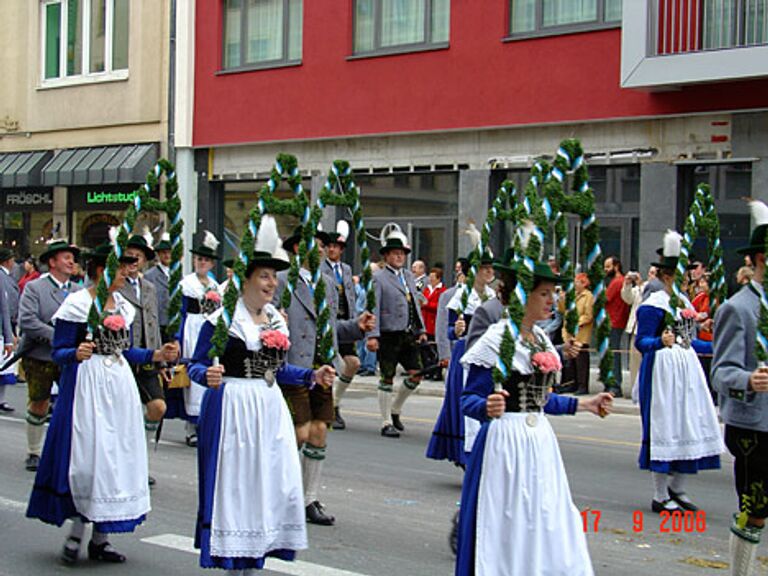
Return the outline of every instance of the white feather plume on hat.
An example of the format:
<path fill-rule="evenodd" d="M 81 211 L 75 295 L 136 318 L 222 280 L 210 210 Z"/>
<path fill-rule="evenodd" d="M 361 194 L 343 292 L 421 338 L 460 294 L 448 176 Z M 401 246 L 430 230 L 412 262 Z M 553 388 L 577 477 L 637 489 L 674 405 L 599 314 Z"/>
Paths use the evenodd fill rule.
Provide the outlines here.
<path fill-rule="evenodd" d="M 69 242 L 67 238 L 53 237 L 45 241 L 46 245 L 50 245 L 54 243 L 62 242 L 69 243 Z"/>
<path fill-rule="evenodd" d="M 216 237 L 209 231 L 205 229 L 204 233 L 204 237 L 202 241 L 202 245 L 206 247 L 215 252 L 217 249 L 220 243 Z"/>
<path fill-rule="evenodd" d="M 116 246 L 117 245 L 117 241 L 119 234 L 119 227 L 117 226 L 111 226 L 108 231 L 108 233 L 109 241 L 112 246 Z"/>
<path fill-rule="evenodd" d="M 142 236 L 146 242 L 147 246 L 147 247 L 151 248 L 153 247 L 153 243 L 154 241 L 153 236 L 148 226 L 144 226 L 142 232 Z"/>
<path fill-rule="evenodd" d="M 165 232 L 161 235 L 161 241 L 165 242 L 169 242 L 171 241 L 170 234 L 171 233 Z"/>
<path fill-rule="evenodd" d="M 349 236 L 350 228 L 348 223 L 344 220 L 339 220 L 336 225 L 336 231 L 339 236 L 339 238 L 342 242 L 346 242 Z"/>
<path fill-rule="evenodd" d="M 664 236 L 663 243 L 663 248 L 662 252 L 664 257 L 679 258 L 681 251 L 681 245 L 682 237 L 676 230 L 667 230 Z"/>
<path fill-rule="evenodd" d="M 751 200 L 749 203 L 753 223 L 753 227 L 768 224 L 768 206 L 763 202 L 759 200 Z"/>
<path fill-rule="evenodd" d="M 274 256 L 280 246 L 280 238 L 278 233 L 277 224 L 274 218 L 269 215 L 264 215 L 261 220 L 255 244 L 255 250 L 261 252 L 265 252 Z"/>
<path fill-rule="evenodd" d="M 468 235 L 473 249 L 474 249 L 480 244 L 481 240 L 481 233 L 477 228 L 475 224 L 474 220 L 469 220 L 468 226 L 464 233 Z"/>
<path fill-rule="evenodd" d="M 536 228 L 535 223 L 530 220 L 526 220 L 517 230 L 520 238 L 521 252 L 523 255 L 526 253 L 532 237 L 535 235 Z M 543 253 L 543 246 L 540 246 L 539 253 L 536 258 L 540 261 Z"/>

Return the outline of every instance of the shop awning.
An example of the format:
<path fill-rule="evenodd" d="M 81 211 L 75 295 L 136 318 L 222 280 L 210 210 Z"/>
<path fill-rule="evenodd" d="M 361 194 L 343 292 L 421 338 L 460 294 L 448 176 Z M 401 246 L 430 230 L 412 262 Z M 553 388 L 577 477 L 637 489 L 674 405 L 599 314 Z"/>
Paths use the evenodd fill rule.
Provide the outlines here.
<path fill-rule="evenodd" d="M 0 188 L 23 188 L 38 187 L 42 185 L 41 170 L 54 154 L 50 151 L 32 151 L 28 152 L 22 152 L 0 153 Z"/>
<path fill-rule="evenodd" d="M 132 183 L 143 183 L 148 172 L 157 161 L 157 144 L 138 144 L 129 145 L 67 149 L 60 152 L 45 165 L 42 171 L 43 183 L 47 186 L 69 186 Z"/>

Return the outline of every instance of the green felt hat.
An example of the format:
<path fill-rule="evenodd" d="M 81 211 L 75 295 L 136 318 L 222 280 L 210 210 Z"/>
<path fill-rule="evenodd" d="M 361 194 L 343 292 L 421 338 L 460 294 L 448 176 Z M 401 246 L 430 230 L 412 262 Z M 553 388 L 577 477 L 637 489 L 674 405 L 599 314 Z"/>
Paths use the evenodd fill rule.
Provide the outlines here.
<path fill-rule="evenodd" d="M 126 247 L 134 247 L 140 249 L 144 254 L 147 260 L 150 261 L 155 258 L 155 252 L 144 237 L 140 235 L 132 235 L 127 242 Z"/>
<path fill-rule="evenodd" d="M 201 242 L 190 250 L 190 253 L 216 260 L 220 259 L 217 250 L 218 250 L 219 242 L 213 234 L 207 230 L 203 232 L 203 238 Z"/>
<path fill-rule="evenodd" d="M 46 262 L 51 258 L 60 252 L 66 251 L 72 253 L 75 258 L 79 257 L 80 252 L 79 248 L 65 240 L 54 240 L 49 243 L 47 249 L 40 255 L 39 260 L 41 262 Z"/>

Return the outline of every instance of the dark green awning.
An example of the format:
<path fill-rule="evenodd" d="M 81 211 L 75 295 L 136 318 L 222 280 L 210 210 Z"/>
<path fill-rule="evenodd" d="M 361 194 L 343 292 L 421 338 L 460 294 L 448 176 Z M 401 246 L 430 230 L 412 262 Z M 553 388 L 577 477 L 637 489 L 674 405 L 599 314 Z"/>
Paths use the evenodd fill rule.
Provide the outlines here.
<path fill-rule="evenodd" d="M 158 144 L 137 144 L 113 146 L 69 149 L 63 150 L 51 159 L 42 171 L 43 184 L 47 186 L 78 186 L 108 184 L 134 184 L 144 182 L 148 171 L 153 167 L 158 158 Z"/>
<path fill-rule="evenodd" d="M 23 188 L 38 187 L 42 185 L 41 170 L 54 154 L 50 151 L 32 151 L 30 152 L 20 152 L 0 153 L 0 188 Z"/>

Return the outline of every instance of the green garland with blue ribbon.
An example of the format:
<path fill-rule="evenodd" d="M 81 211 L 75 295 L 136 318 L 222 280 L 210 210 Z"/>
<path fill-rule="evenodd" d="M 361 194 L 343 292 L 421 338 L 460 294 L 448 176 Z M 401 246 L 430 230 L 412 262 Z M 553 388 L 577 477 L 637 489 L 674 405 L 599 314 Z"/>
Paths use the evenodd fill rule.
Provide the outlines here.
<path fill-rule="evenodd" d="M 576 139 L 566 139 L 561 142 L 544 187 L 544 208 L 550 223 L 554 226 L 555 238 L 558 248 L 558 261 L 561 274 L 569 276 L 570 280 L 565 287 L 565 305 L 566 309 L 565 326 L 567 333 L 575 335 L 578 330 L 578 314 L 575 304 L 574 266 L 568 241 L 567 213 L 579 216 L 582 241 L 580 257 L 586 259 L 587 273 L 593 288 L 596 338 L 600 360 L 600 379 L 608 388 L 615 385 L 616 377 L 613 373 L 613 352 L 609 347 L 610 320 L 605 310 L 606 298 L 599 226 L 595 213 L 595 196 L 589 185 L 588 172 L 581 143 Z M 569 173 L 571 177 L 570 195 L 565 192 L 565 182 Z"/>
<path fill-rule="evenodd" d="M 168 326 L 166 334 L 173 339 L 179 328 L 181 320 L 180 315 L 182 298 L 180 284 L 183 273 L 182 267 L 183 243 L 182 237 L 183 223 L 181 216 L 181 203 L 178 193 L 178 183 L 174 166 L 167 159 L 160 159 L 147 175 L 145 183 L 134 192 L 133 202 L 127 209 L 122 223 L 119 228 L 116 242 L 108 257 L 104 273 L 96 288 L 96 296 L 89 311 L 88 322 L 88 331 L 93 333 L 106 316 L 104 306 L 109 296 L 109 289 L 116 275 L 119 264 L 119 259 L 123 254 L 139 213 L 149 211 L 166 213 L 170 223 L 169 230 L 172 249 L 172 262 L 170 268 Z M 158 190 L 162 176 L 165 176 L 165 202 L 152 197 L 152 193 Z"/>
<path fill-rule="evenodd" d="M 709 185 L 705 184 L 698 184 L 685 224 L 681 244 L 681 251 L 675 275 L 675 282 L 669 304 L 672 311 L 667 317 L 667 325 L 673 325 L 677 309 L 680 305 L 680 296 L 685 278 L 685 273 L 689 264 L 692 247 L 697 237 L 703 232 L 707 237 L 709 256 L 707 267 L 709 274 L 710 300 L 710 314 L 713 318 L 717 307 L 727 299 L 727 288 L 725 280 L 725 270 L 723 260 L 723 252 L 720 237 L 720 228 L 719 219 Z"/>

